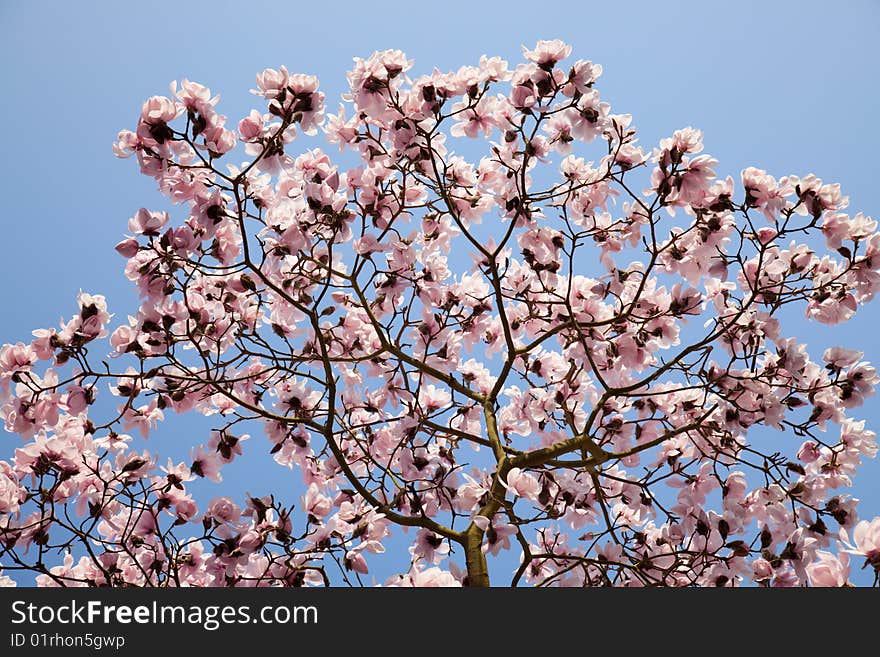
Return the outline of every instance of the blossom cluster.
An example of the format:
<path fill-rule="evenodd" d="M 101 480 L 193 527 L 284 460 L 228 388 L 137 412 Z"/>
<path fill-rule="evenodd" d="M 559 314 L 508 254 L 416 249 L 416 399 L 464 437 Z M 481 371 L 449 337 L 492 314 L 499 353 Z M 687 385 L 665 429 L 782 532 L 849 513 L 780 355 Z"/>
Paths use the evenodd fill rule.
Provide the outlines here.
<path fill-rule="evenodd" d="M 493 56 L 454 71 L 417 76 L 404 52 L 389 49 L 355 61 L 339 111 L 329 113 L 316 77 L 268 68 L 255 77 L 259 105 L 235 124 L 217 111 L 219 96 L 185 79 L 144 103 L 135 129 L 120 132 L 113 152 L 134 159 L 176 209 L 135 211 L 116 249 L 141 300 L 135 312 L 113 325 L 104 297 L 82 293 L 73 319 L 0 350 L 0 418 L 24 443 L 0 467 L 0 564 L 10 572 L 30 570 L 46 586 L 288 586 L 373 583 L 372 563 L 402 534 L 408 541 L 389 586 L 485 585 L 503 554 L 515 554 L 509 581 L 536 585 L 843 586 L 851 580 L 852 556 L 880 574 L 880 519 L 861 520 L 848 489 L 859 464 L 877 454 L 876 434 L 853 414 L 874 391 L 879 376 L 861 352 L 834 345 L 818 351 L 792 337 L 790 306 L 806 320 L 835 325 L 848 320 L 880 290 L 880 235 L 875 219 L 849 213 L 841 188 L 810 175 L 776 177 L 754 166 L 722 179 L 698 129 L 682 128 L 651 149 L 640 146 L 632 116 L 614 113 L 597 88 L 602 66 L 572 57 L 569 44 L 541 40 L 515 65 Z M 238 501 L 222 493 L 224 467 L 261 449 L 294 473 L 298 494 L 265 491 Z M 145 442 L 170 413 L 200 413 L 217 424 L 185 462 L 164 458 Z M 321 135 L 357 165 L 346 169 L 321 148 L 289 153 L 299 134 Z M 109 352 L 109 363 L 95 363 L 94 350 Z"/>

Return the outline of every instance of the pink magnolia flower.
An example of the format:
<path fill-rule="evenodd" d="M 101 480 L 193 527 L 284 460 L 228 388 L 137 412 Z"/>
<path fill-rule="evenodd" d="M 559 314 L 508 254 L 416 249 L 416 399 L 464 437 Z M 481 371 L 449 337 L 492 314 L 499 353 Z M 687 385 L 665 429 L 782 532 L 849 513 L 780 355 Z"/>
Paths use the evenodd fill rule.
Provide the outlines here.
<path fill-rule="evenodd" d="M 461 583 L 452 573 L 443 570 L 437 567 L 430 567 L 425 569 L 418 564 L 414 564 L 409 572 L 403 575 L 396 575 L 389 578 L 384 582 L 384 586 L 389 587 L 401 587 L 405 588 L 420 587 L 460 587 Z"/>
<path fill-rule="evenodd" d="M 207 448 L 215 451 L 224 463 L 230 462 L 243 453 L 242 443 L 251 437 L 247 434 L 237 436 L 228 431 L 212 430 L 207 444 Z"/>
<path fill-rule="evenodd" d="M 317 134 L 317 127 L 323 123 L 323 106 L 324 94 L 318 91 L 319 82 L 317 77 L 309 75 L 295 74 L 290 76 L 288 88 L 293 97 L 289 110 L 294 113 L 305 134 L 312 135 Z"/>
<path fill-rule="evenodd" d="M 223 127 L 222 123 L 218 122 L 208 126 L 202 131 L 201 135 L 204 139 L 204 145 L 210 152 L 218 155 L 227 153 L 233 149 L 236 143 L 236 136 L 234 132 Z"/>
<path fill-rule="evenodd" d="M 139 251 L 139 245 L 136 239 L 132 238 L 127 238 L 117 243 L 115 250 L 124 257 L 129 258 L 133 257 Z"/>
<path fill-rule="evenodd" d="M 240 135 L 244 141 L 251 141 L 262 135 L 264 128 L 263 115 L 256 110 L 251 110 L 250 114 L 239 122 L 238 127 Z"/>
<path fill-rule="evenodd" d="M 153 96 L 144 103 L 141 114 L 141 119 L 137 131 L 137 142 L 142 143 L 146 146 L 168 148 L 167 144 L 173 141 L 174 137 L 173 131 L 167 124 L 176 118 L 180 114 L 180 109 L 175 102 L 166 97 Z M 124 154 L 127 149 L 121 142 L 129 140 L 120 134 L 120 144 L 116 154 Z"/>
<path fill-rule="evenodd" d="M 129 130 L 123 130 L 118 133 L 117 140 L 112 147 L 114 153 L 117 157 L 124 158 L 131 157 L 140 145 L 140 141 L 137 135 L 133 132 Z"/>
<path fill-rule="evenodd" d="M 880 379 L 875 368 L 866 362 L 860 362 L 846 372 L 846 376 L 841 387 L 841 398 L 845 408 L 854 408 L 860 406 L 864 403 L 864 398 L 873 395 L 875 386 Z"/>
<path fill-rule="evenodd" d="M 126 431 L 137 429 L 143 438 L 147 437 L 151 430 L 155 429 L 158 423 L 164 419 L 164 412 L 158 406 L 155 397 L 149 403 L 137 407 L 129 406 L 120 406 L 120 411 L 122 411 L 123 425 Z"/>
<path fill-rule="evenodd" d="M 746 192 L 746 206 L 759 208 L 769 221 L 773 221 L 778 214 L 787 204 L 786 196 L 793 192 L 793 187 L 786 185 L 782 186 L 764 170 L 753 167 L 748 167 L 741 172 L 741 180 Z"/>
<path fill-rule="evenodd" d="M 410 554 L 416 559 L 422 559 L 433 564 L 438 564 L 449 555 L 450 549 L 448 542 L 442 537 L 426 529 L 421 529 L 417 534 L 415 543 L 409 549 Z"/>
<path fill-rule="evenodd" d="M 179 111 L 173 100 L 163 96 L 152 96 L 142 105 L 141 115 L 141 119 L 152 124 L 160 123 L 167 123 L 173 120 L 177 116 Z"/>
<path fill-rule="evenodd" d="M 33 346 L 19 343 L 3 345 L 0 349 L 0 378 L 7 377 L 18 371 L 23 371 L 29 369 L 31 365 L 37 361 L 37 353 Z"/>
<path fill-rule="evenodd" d="M 510 469 L 507 475 L 506 481 L 502 481 L 503 485 L 514 495 L 532 500 L 536 499 L 541 487 L 537 479 L 532 475 L 518 468 L 515 467 Z"/>
<path fill-rule="evenodd" d="M 144 450 L 141 454 L 130 452 L 121 452 L 117 453 L 115 459 L 117 468 L 126 481 L 133 482 L 145 477 L 152 471 L 155 466 L 155 457 Z"/>
<path fill-rule="evenodd" d="M 314 482 L 308 486 L 305 496 L 303 498 L 303 507 L 308 513 L 316 519 L 320 519 L 325 517 L 332 511 L 333 507 L 332 501 L 326 495 L 322 494 L 316 484 Z"/>
<path fill-rule="evenodd" d="M 832 347 L 824 351 L 822 358 L 825 362 L 837 369 L 843 369 L 851 367 L 861 360 L 865 352 L 848 349 L 841 347 Z"/>
<path fill-rule="evenodd" d="M 209 479 L 215 482 L 223 481 L 220 472 L 224 463 L 218 452 L 211 450 L 206 450 L 205 446 L 200 446 L 193 456 L 190 468 L 192 474 Z"/>
<path fill-rule="evenodd" d="M 18 511 L 27 494 L 26 490 L 22 488 L 14 471 L 11 465 L 5 461 L 0 461 L 0 514 L 13 514 Z"/>
<path fill-rule="evenodd" d="M 678 198 L 685 203 L 699 206 L 715 177 L 714 167 L 718 164 L 717 160 L 707 155 L 699 155 L 688 162 L 686 168 L 680 178 L 678 193 Z"/>
<path fill-rule="evenodd" d="M 536 64 L 551 67 L 563 59 L 567 58 L 571 53 L 572 49 L 570 45 L 566 44 L 560 40 L 539 40 L 532 51 L 522 45 L 522 50 L 526 59 Z"/>
<path fill-rule="evenodd" d="M 81 292 L 76 297 L 80 307 L 79 324 L 76 334 L 86 341 L 90 341 L 100 337 L 106 337 L 106 332 L 104 327 L 109 321 L 111 317 L 107 310 L 106 298 L 102 295 L 93 295 Z"/>
<path fill-rule="evenodd" d="M 236 522 L 241 515 L 241 508 L 233 502 L 231 498 L 224 496 L 212 498 L 204 515 L 221 523 L 229 523 Z"/>
<path fill-rule="evenodd" d="M 93 401 L 93 390 L 84 388 L 78 385 L 72 385 L 67 387 L 66 404 L 68 412 L 72 415 L 79 415 L 83 413 Z"/>
<path fill-rule="evenodd" d="M 876 567 L 880 566 L 880 516 L 869 521 L 864 520 L 859 522 L 853 529 L 852 534 L 852 542 L 851 544 L 845 531 L 841 529 L 841 535 L 847 553 L 865 556 L 866 560 Z"/>
<path fill-rule="evenodd" d="M 345 553 L 343 562 L 346 569 L 361 574 L 366 574 L 369 572 L 369 568 L 365 558 L 362 553 L 362 550 L 355 548 Z"/>
<path fill-rule="evenodd" d="M 180 82 L 179 89 L 177 82 L 172 82 L 170 86 L 172 94 L 182 103 L 185 108 L 205 114 L 209 114 L 213 113 L 213 106 L 219 101 L 219 96 L 211 97 L 210 89 L 200 84 L 184 78 Z"/>
<path fill-rule="evenodd" d="M 797 453 L 797 458 L 806 463 L 811 463 L 817 460 L 822 455 L 818 445 L 814 442 L 810 441 L 805 441 Z"/>
<path fill-rule="evenodd" d="M 269 99 L 275 99 L 286 88 L 289 78 L 289 74 L 286 66 L 281 66 L 279 70 L 268 68 L 256 75 L 257 89 L 251 92 Z"/>
<path fill-rule="evenodd" d="M 150 211 L 145 208 L 141 208 L 128 222 L 129 229 L 137 235 L 158 236 L 163 228 L 168 222 L 168 216 L 167 212 L 154 212 Z"/>
<path fill-rule="evenodd" d="M 805 315 L 822 323 L 831 325 L 840 323 L 849 319 L 857 311 L 857 301 L 853 295 L 845 293 L 838 295 L 826 297 L 821 293 L 810 298 Z"/>
<path fill-rule="evenodd" d="M 183 483 L 194 480 L 195 477 L 190 468 L 184 462 L 179 462 L 176 464 L 169 458 L 166 466 L 161 466 L 160 469 L 165 472 L 168 483 L 181 489 Z"/>
<path fill-rule="evenodd" d="M 807 565 L 807 571 L 811 585 L 815 587 L 842 587 L 848 585 L 849 569 L 849 556 L 846 552 L 835 555 L 825 551 L 817 551 L 817 560 Z"/>
<path fill-rule="evenodd" d="M 188 521 L 196 516 L 198 512 L 198 507 L 193 497 L 182 490 L 172 487 L 168 491 L 161 494 L 159 499 L 170 505 L 167 511 L 176 516 L 178 520 L 184 521 Z"/>
<path fill-rule="evenodd" d="M 675 131 L 671 138 L 665 138 L 660 141 L 660 149 L 670 152 L 674 150 L 680 154 L 692 154 L 701 152 L 703 149 L 703 132 L 690 126 L 683 129 Z"/>
<path fill-rule="evenodd" d="M 356 118 L 347 119 L 344 107 L 340 106 L 338 113 L 330 115 L 324 128 L 329 142 L 339 144 L 339 149 L 343 150 L 346 146 L 354 143 L 357 137 L 358 131 L 358 123 Z"/>
<path fill-rule="evenodd" d="M 414 566 L 410 576 L 411 585 L 414 587 L 423 587 L 427 588 L 440 587 L 460 587 L 461 583 L 453 574 L 436 567 L 432 567 L 422 570 Z"/>
<path fill-rule="evenodd" d="M 433 384 L 429 384 L 422 387 L 419 394 L 419 405 L 428 415 L 449 405 L 451 401 L 451 396 L 448 391 Z"/>
<path fill-rule="evenodd" d="M 485 553 L 489 553 L 496 557 L 502 551 L 510 549 L 510 540 L 512 536 L 516 534 L 516 527 L 500 520 L 491 520 L 484 516 L 477 515 L 472 518 L 472 522 L 484 531 L 484 538 L 481 549 Z"/>
<path fill-rule="evenodd" d="M 573 65 L 569 74 L 568 82 L 563 88 L 563 93 L 567 96 L 572 97 L 576 92 L 583 94 L 596 82 L 601 75 L 603 70 L 602 66 L 589 61 L 579 60 Z"/>

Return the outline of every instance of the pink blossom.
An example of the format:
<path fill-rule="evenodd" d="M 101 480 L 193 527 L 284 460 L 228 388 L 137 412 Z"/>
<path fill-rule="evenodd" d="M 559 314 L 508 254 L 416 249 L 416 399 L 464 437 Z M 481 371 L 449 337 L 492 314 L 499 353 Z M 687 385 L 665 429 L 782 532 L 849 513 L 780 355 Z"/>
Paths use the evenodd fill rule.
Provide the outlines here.
<path fill-rule="evenodd" d="M 846 321 L 857 311 L 857 301 L 853 295 L 845 293 L 829 296 L 820 293 L 811 298 L 807 307 L 806 316 L 822 323 L 832 325 Z"/>
<path fill-rule="evenodd" d="M 558 40 L 542 40 L 538 41 L 534 49 L 530 50 L 523 46 L 522 50 L 526 59 L 539 65 L 552 66 L 571 55 L 572 47 L 557 39 Z"/>
<path fill-rule="evenodd" d="M 116 464 L 125 481 L 132 482 L 140 480 L 148 475 L 155 465 L 155 458 L 150 454 L 145 451 L 140 454 L 125 452 L 119 452 L 116 456 Z"/>
<path fill-rule="evenodd" d="M 166 466 L 162 466 L 161 470 L 167 474 L 167 479 L 170 484 L 177 487 L 186 482 L 191 481 L 195 478 L 188 466 L 182 462 L 175 463 L 169 458 Z"/>
<path fill-rule="evenodd" d="M 746 192 L 746 204 L 751 207 L 757 207 L 762 211 L 768 220 L 773 221 L 778 214 L 786 205 L 785 197 L 793 191 L 792 187 L 784 186 L 780 187 L 776 180 L 765 171 L 754 167 L 748 167 L 742 171 L 741 176 L 743 186 Z"/>
<path fill-rule="evenodd" d="M 396 587 L 460 587 L 461 583 L 451 572 L 443 570 L 437 567 L 422 568 L 418 564 L 414 564 L 410 572 L 405 575 L 393 577 L 385 582 L 385 586 Z"/>
<path fill-rule="evenodd" d="M 845 553 L 835 555 L 825 551 L 818 551 L 817 555 L 818 559 L 807 566 L 807 572 L 812 586 L 819 587 L 842 587 L 848 585 L 849 569 L 849 555 Z"/>
<path fill-rule="evenodd" d="M 683 155 L 698 153 L 703 150 L 703 136 L 702 131 L 691 127 L 689 127 L 675 131 L 671 138 L 662 139 L 659 147 L 665 151 L 670 151 L 674 150 Z"/>
<path fill-rule="evenodd" d="M 843 369 L 851 367 L 861 360 L 864 354 L 863 352 L 839 347 L 833 347 L 825 350 L 822 357 L 825 362 L 837 369 Z"/>
<path fill-rule="evenodd" d="M 805 441 L 797 453 L 798 459 L 804 462 L 809 463 L 816 461 L 820 457 L 821 453 L 817 444 L 811 441 Z"/>
<path fill-rule="evenodd" d="M 35 350 L 32 346 L 19 343 L 3 345 L 0 349 L 0 377 L 7 377 L 18 371 L 26 371 L 37 359 L 37 354 Z"/>
<path fill-rule="evenodd" d="M 154 212 L 150 211 L 145 208 L 141 208 L 129 221 L 128 225 L 130 230 L 137 235 L 158 236 L 161 231 L 168 222 L 168 214 L 165 212 Z"/>
<path fill-rule="evenodd" d="M 331 512 L 333 507 L 332 502 L 329 498 L 322 494 L 316 484 L 312 483 L 309 486 L 303 499 L 303 506 L 310 515 L 317 519 L 323 518 Z"/>
<path fill-rule="evenodd" d="M 0 514 L 14 514 L 18 512 L 21 504 L 24 500 L 26 493 L 19 483 L 18 478 L 15 474 L 12 467 L 6 461 L 0 461 Z"/>
<path fill-rule="evenodd" d="M 264 127 L 263 122 L 263 116 L 256 110 L 251 110 L 250 114 L 239 122 L 238 128 L 241 136 L 244 141 L 251 141 L 262 135 Z"/>
<path fill-rule="evenodd" d="M 451 397 L 447 391 L 432 384 L 428 384 L 421 389 L 419 396 L 419 403 L 426 413 L 432 413 L 447 406 L 451 402 Z"/>
<path fill-rule="evenodd" d="M 116 156 L 122 158 L 130 157 L 139 148 L 140 141 L 134 132 L 127 130 L 123 130 L 118 133 L 117 141 L 113 145 L 113 151 Z"/>
<path fill-rule="evenodd" d="M 294 95 L 290 110 L 298 120 L 305 134 L 311 135 L 316 134 L 317 128 L 323 121 L 323 104 L 324 94 L 318 91 L 318 78 L 310 75 L 296 74 L 290 76 L 288 90 Z"/>
<path fill-rule="evenodd" d="M 203 136 L 205 147 L 212 153 L 219 155 L 225 154 L 234 148 L 236 141 L 236 136 L 234 132 L 225 128 L 219 124 L 215 124 L 205 128 L 201 134 Z"/>
<path fill-rule="evenodd" d="M 865 556 L 866 560 L 873 564 L 880 563 L 880 516 L 869 521 L 864 520 L 855 525 L 852 532 L 852 543 L 850 544 L 845 533 L 842 529 L 842 536 L 848 553 Z"/>
<path fill-rule="evenodd" d="M 289 74 L 285 66 L 281 66 L 279 70 L 268 68 L 256 76 L 258 90 L 252 90 L 252 93 L 258 94 L 270 99 L 275 98 L 284 90 L 288 83 L 289 78 Z"/>
<path fill-rule="evenodd" d="M 223 481 L 220 472 L 224 463 L 216 451 L 206 451 L 203 445 L 194 454 L 190 467 L 190 471 L 197 476 L 206 478 L 216 482 Z"/>
<path fill-rule="evenodd" d="M 366 574 L 369 572 L 369 568 L 365 558 L 363 555 L 361 550 L 356 549 L 346 552 L 343 561 L 346 569 L 361 574 Z"/>
<path fill-rule="evenodd" d="M 79 415 L 84 412 L 93 400 L 93 391 L 77 385 L 68 386 L 66 400 L 67 411 L 73 415 Z"/>
<path fill-rule="evenodd" d="M 568 83 L 563 89 L 565 95 L 571 97 L 576 92 L 583 94 L 596 82 L 601 75 L 603 70 L 602 66 L 589 61 L 579 60 L 573 65 L 569 74 Z"/>
<path fill-rule="evenodd" d="M 876 432 L 866 429 L 866 425 L 864 420 L 857 422 L 850 419 L 846 419 L 841 423 L 840 442 L 848 448 L 868 458 L 873 458 L 877 455 L 878 447 L 876 440 Z"/>
<path fill-rule="evenodd" d="M 208 114 L 213 112 L 213 106 L 219 101 L 219 96 L 211 97 L 210 89 L 198 83 L 190 81 L 185 78 L 180 81 L 180 85 L 179 90 L 176 82 L 171 82 L 171 92 L 187 109 L 199 112 L 203 114 Z"/>
<path fill-rule="evenodd" d="M 500 521 L 491 520 L 483 516 L 474 516 L 473 523 L 484 530 L 484 539 L 482 545 L 482 551 L 497 556 L 501 551 L 510 549 L 510 537 L 516 534 L 516 529 L 513 525 Z"/>
<path fill-rule="evenodd" d="M 127 239 L 120 241 L 115 248 L 118 253 L 124 257 L 129 258 L 133 257 L 139 251 L 139 245 L 136 239 L 128 238 Z"/>
<path fill-rule="evenodd" d="M 428 530 L 423 529 L 418 532 L 415 543 L 409 548 L 410 554 L 415 558 L 422 559 L 430 563 L 435 564 L 439 563 L 448 556 L 450 549 L 448 542 L 442 537 Z"/>
<path fill-rule="evenodd" d="M 237 436 L 228 431 L 215 431 L 211 431 L 210 438 L 207 444 L 208 449 L 212 449 L 220 455 L 221 460 L 225 463 L 230 462 L 238 456 L 243 454 L 242 443 L 251 437 L 247 434 Z"/>
<path fill-rule="evenodd" d="M 211 500 L 205 513 L 206 517 L 213 519 L 220 523 L 231 523 L 237 521 L 242 513 L 240 507 L 233 502 L 231 498 L 224 496 L 219 496 Z"/>
<path fill-rule="evenodd" d="M 134 429 L 138 430 L 142 437 L 146 438 L 151 430 L 155 428 L 159 422 L 164 419 L 164 412 L 157 406 L 157 402 L 154 397 L 149 403 L 136 407 L 129 406 L 121 407 L 123 422 L 126 431 Z"/>
<path fill-rule="evenodd" d="M 537 479 L 532 475 L 515 467 L 510 469 L 507 475 L 506 482 L 503 482 L 506 488 L 514 495 L 528 499 L 536 499 L 540 489 L 540 485 Z"/>
<path fill-rule="evenodd" d="M 169 505 L 168 512 L 172 514 L 180 521 L 187 521 L 196 516 L 198 512 L 198 508 L 196 503 L 189 494 L 182 490 L 172 486 L 168 491 L 163 493 L 160 497 L 161 501 Z"/>
<path fill-rule="evenodd" d="M 163 96 L 152 96 L 143 105 L 141 112 L 141 119 L 152 124 L 160 123 L 167 123 L 173 120 L 178 114 L 178 108 L 172 100 Z"/>

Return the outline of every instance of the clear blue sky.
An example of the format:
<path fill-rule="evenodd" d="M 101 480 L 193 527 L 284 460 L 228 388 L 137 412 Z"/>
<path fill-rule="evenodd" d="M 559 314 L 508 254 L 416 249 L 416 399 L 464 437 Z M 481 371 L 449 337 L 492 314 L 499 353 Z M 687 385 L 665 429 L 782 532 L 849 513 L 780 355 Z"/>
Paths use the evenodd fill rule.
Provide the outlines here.
<path fill-rule="evenodd" d="M 520 46 L 544 38 L 560 38 L 574 45 L 574 56 L 603 64 L 605 72 L 599 89 L 616 111 L 632 113 L 646 147 L 688 124 L 704 130 L 707 151 L 720 160 L 719 174 L 737 176 L 742 167 L 756 165 L 775 175 L 814 173 L 825 180 L 841 182 L 852 209 L 879 217 L 876 156 L 880 148 L 877 36 L 880 31 L 880 2 L 852 0 L 833 8 L 826 2 L 586 2 L 316 2 L 34 2 L 0 1 L 0 124 L 3 128 L 0 182 L 3 234 L 0 244 L 0 343 L 28 340 L 32 329 L 56 324 L 60 315 L 71 315 L 78 289 L 105 294 L 119 319 L 136 308 L 136 298 L 112 247 L 126 231 L 126 220 L 140 206 L 166 207 L 151 181 L 139 175 L 133 162 L 114 159 L 109 146 L 120 128 L 134 128 L 142 99 L 167 92 L 169 81 L 187 76 L 223 95 L 218 109 L 236 123 L 253 105 L 254 73 L 278 65 L 319 76 L 331 109 L 335 107 L 353 56 L 367 56 L 375 49 L 400 48 L 416 61 L 415 73 L 475 63 L 483 53 L 518 61 Z M 817 348 L 835 342 L 864 350 L 869 360 L 880 364 L 880 299 L 845 326 L 828 329 L 804 323 L 787 331 Z M 880 515 L 880 463 L 864 467 L 854 492 L 864 500 L 863 515 Z M 238 487 L 258 493 L 262 484 L 288 485 L 285 472 L 265 471 L 236 470 Z M 172 445 L 183 459 L 188 451 L 190 425 L 170 424 Z M 880 407 L 876 398 L 856 414 L 880 429 Z M 10 455 L 19 439 L 0 434 L 0 458 Z"/>

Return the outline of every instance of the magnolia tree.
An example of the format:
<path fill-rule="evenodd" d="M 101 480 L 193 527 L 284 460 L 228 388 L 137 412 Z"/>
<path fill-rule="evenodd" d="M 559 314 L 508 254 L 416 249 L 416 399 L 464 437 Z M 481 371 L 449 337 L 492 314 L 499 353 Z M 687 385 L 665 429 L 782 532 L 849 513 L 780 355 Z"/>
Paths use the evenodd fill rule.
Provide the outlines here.
<path fill-rule="evenodd" d="M 860 521 L 848 487 L 861 459 L 876 455 L 875 434 L 853 415 L 879 377 L 858 351 L 835 346 L 814 353 L 788 333 L 804 320 L 833 325 L 847 320 L 880 289 L 880 234 L 869 216 L 845 214 L 841 190 L 812 176 L 775 178 L 757 167 L 742 170 L 741 181 L 717 177 L 698 130 L 683 128 L 648 151 L 638 146 L 630 115 L 613 113 L 594 86 L 603 69 L 585 60 L 564 65 L 570 46 L 541 40 L 514 69 L 497 57 L 451 72 L 410 77 L 411 61 L 394 49 L 356 60 L 339 113 L 327 116 L 316 77 L 268 69 L 257 75 L 259 105 L 233 127 L 206 86 L 185 80 L 145 102 L 135 131 L 122 131 L 113 150 L 121 157 L 132 156 L 177 209 L 136 211 L 117 249 L 142 300 L 135 314 L 113 327 L 103 296 L 81 293 L 72 319 L 0 351 L 1 418 L 24 442 L 0 468 L 0 560 L 7 571 L 28 571 L 47 586 L 285 586 L 374 583 L 375 554 L 399 549 L 388 585 L 687 585 L 844 586 L 860 568 L 877 584 L 880 571 L 880 518 Z M 266 451 L 291 473 L 293 496 L 265 490 L 234 500 L 214 484 L 231 461 Z M 214 426 L 184 462 L 150 452 L 143 440 L 169 412 L 211 415 Z M 291 153 L 297 134 L 319 135 L 342 151 L 338 165 L 320 148 Z"/>

